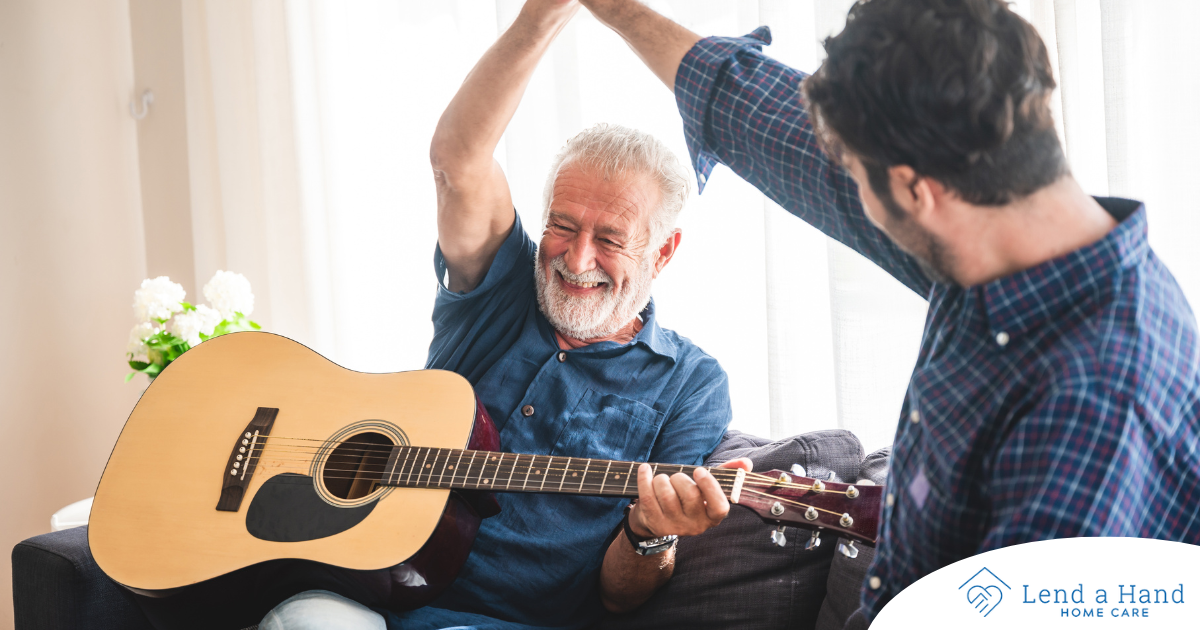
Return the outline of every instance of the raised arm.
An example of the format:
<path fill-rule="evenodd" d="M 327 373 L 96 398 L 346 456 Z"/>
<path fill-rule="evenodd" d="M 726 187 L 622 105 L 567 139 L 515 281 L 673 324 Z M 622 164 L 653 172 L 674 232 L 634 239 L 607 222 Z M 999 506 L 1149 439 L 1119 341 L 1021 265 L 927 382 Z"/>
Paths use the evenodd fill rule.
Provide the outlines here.
<path fill-rule="evenodd" d="M 597 19 L 620 35 L 656 76 L 662 80 L 668 89 L 674 90 L 676 71 L 686 53 L 701 39 L 699 35 L 654 11 L 636 0 L 581 0 Z"/>
<path fill-rule="evenodd" d="M 762 54 L 760 48 L 771 41 L 768 29 L 761 27 L 748 38 L 703 38 L 634 0 L 580 0 L 601 21 L 618 33 L 675 95 L 701 191 L 716 162 L 723 163 L 786 210 L 872 260 L 924 298 L 932 285 L 915 259 L 902 251 L 866 218 L 854 180 L 820 149 L 800 93 L 800 84 L 806 75 Z"/>
<path fill-rule="evenodd" d="M 449 272 L 449 289 L 458 292 L 469 291 L 482 281 L 498 250 L 514 224 L 514 208 L 505 176 L 493 154 L 522 97 L 535 68 L 553 40 L 579 7 L 575 0 L 531 0 L 525 4 L 516 20 L 487 51 L 471 71 L 439 120 L 430 148 L 430 159 L 437 189 L 438 209 L 438 241 Z"/>

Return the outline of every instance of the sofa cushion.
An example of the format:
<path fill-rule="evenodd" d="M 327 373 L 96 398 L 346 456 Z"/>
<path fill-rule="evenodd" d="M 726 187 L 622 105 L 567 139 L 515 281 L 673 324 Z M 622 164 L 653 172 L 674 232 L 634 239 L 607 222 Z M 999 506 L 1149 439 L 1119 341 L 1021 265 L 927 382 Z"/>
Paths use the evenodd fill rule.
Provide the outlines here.
<path fill-rule="evenodd" d="M 728 517 L 717 527 L 701 535 L 680 539 L 674 576 L 659 592 L 632 613 L 606 616 L 599 628 L 680 628 L 797 629 L 814 628 L 825 593 L 826 579 L 834 550 L 834 540 L 827 540 L 814 551 L 803 551 L 809 533 L 793 527 L 786 528 L 787 545 L 782 548 L 769 541 L 772 528 L 749 510 L 733 506 Z M 860 441 L 849 431 L 827 430 L 772 441 L 731 430 L 706 463 L 712 466 L 738 457 L 749 457 L 759 472 L 774 469 L 789 470 L 793 463 L 800 463 L 811 475 L 828 479 L 830 471 L 840 480 L 855 480 L 864 455 Z"/>
<path fill-rule="evenodd" d="M 104 575 L 92 558 L 87 542 L 87 527 L 79 527 L 34 537 L 17 544 L 12 553 L 14 619 L 17 630 L 74 630 L 84 628 L 91 630 L 152 630 L 150 625 L 133 600 L 131 594 Z"/>
<path fill-rule="evenodd" d="M 866 627 L 864 620 L 860 617 L 847 624 L 860 605 L 862 589 L 868 569 L 875 553 L 874 548 L 859 545 L 860 553 L 853 560 L 839 553 L 834 554 L 827 582 L 827 594 L 817 621 L 816 630 L 853 630 L 860 627 Z M 877 485 L 883 485 L 886 481 L 888 461 L 891 448 L 887 447 L 869 454 L 863 462 L 858 475 L 858 479 L 868 479 Z M 848 541 L 839 537 L 838 543 L 843 544 Z"/>

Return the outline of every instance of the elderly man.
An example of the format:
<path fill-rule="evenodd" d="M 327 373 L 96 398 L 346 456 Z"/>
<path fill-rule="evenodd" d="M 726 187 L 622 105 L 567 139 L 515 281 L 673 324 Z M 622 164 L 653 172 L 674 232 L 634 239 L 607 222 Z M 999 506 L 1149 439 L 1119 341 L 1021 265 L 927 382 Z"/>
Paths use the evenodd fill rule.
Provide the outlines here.
<path fill-rule="evenodd" d="M 673 224 L 688 195 L 688 173 L 666 147 L 645 133 L 600 124 L 572 138 L 554 161 L 546 188 L 541 242 L 535 246 L 515 213 L 505 177 L 492 155 L 541 56 L 578 6 L 558 1 L 533 0 L 472 70 L 440 120 L 430 150 L 438 194 L 438 244 L 434 265 L 440 285 L 433 316 L 435 331 L 427 367 L 454 370 L 469 379 L 500 430 L 502 448 L 511 452 L 700 465 L 720 440 L 731 418 L 727 379 L 718 363 L 686 339 L 659 326 L 650 292 L 652 282 L 671 260 L 682 237 Z M 712 475 L 700 468 L 694 476 L 653 476 L 644 464 L 638 475 L 639 499 L 630 512 L 621 500 L 558 495 L 500 494 L 501 513 L 483 522 L 470 557 L 451 589 L 430 607 L 402 614 L 373 611 L 331 593 L 308 591 L 280 605 L 265 618 L 261 628 L 383 628 L 458 628 L 584 627 L 597 620 L 603 609 L 628 610 L 647 600 L 672 575 L 674 535 L 696 535 L 722 521 L 730 506 Z M 750 468 L 747 459 L 729 465 Z"/>
<path fill-rule="evenodd" d="M 1046 48 L 1034 29 L 1000 0 L 868 0 L 852 7 L 845 30 L 825 43 L 828 58 L 811 78 L 760 53 L 770 34 L 764 28 L 745 38 L 703 38 L 632 0 L 583 0 L 598 18 L 619 32 L 662 81 L 674 92 L 701 183 L 719 160 L 794 214 L 868 257 L 931 302 L 920 354 L 899 417 L 877 552 L 864 585 L 864 616 L 870 619 L 900 591 L 928 573 L 976 553 L 1024 542 L 1071 536 L 1151 537 L 1200 544 L 1200 457 L 1200 368 L 1196 321 L 1179 287 L 1147 242 L 1147 209 L 1138 201 L 1088 196 L 1071 175 L 1054 129 L 1048 101 L 1055 86 Z"/>

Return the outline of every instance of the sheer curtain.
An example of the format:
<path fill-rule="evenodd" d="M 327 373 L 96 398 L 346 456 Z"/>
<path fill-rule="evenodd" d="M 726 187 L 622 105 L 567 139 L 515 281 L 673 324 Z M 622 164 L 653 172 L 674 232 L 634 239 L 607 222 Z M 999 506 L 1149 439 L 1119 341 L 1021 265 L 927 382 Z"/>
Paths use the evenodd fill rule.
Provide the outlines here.
<path fill-rule="evenodd" d="M 193 146 L 193 211 L 198 279 L 223 266 L 247 273 L 259 293 L 266 327 L 307 343 L 347 367 L 365 371 L 418 369 L 424 364 L 434 291 L 435 196 L 426 153 L 436 120 L 474 62 L 518 13 L 519 0 L 429 2 L 296 0 L 186 0 L 190 142 Z M 735 428 L 775 437 L 824 428 L 850 428 L 871 449 L 890 443 L 919 342 L 927 304 L 870 263 L 787 214 L 724 168 L 717 169 L 702 197 L 694 196 L 681 217 L 683 246 L 654 288 L 662 323 L 689 337 L 723 364 L 731 379 Z M 1200 301 L 1200 220 L 1185 197 L 1200 163 L 1192 149 L 1200 140 L 1200 123 L 1192 113 L 1200 93 L 1200 63 L 1188 38 L 1200 25 L 1200 9 L 1188 0 L 1139 3 L 1129 0 L 1026 0 L 1014 4 L 1045 36 L 1062 86 L 1054 107 L 1074 171 L 1089 192 L 1143 198 L 1150 206 L 1152 242 L 1193 300 Z M 582 10 L 543 60 L 496 155 L 506 171 L 522 221 L 536 238 L 540 220 L 539 198 L 549 162 L 564 140 L 597 121 L 613 122 L 648 130 L 687 156 L 674 99 L 617 37 Z M 819 40 L 841 29 L 850 0 L 671 0 L 651 5 L 701 34 L 740 35 L 765 22 L 776 40 L 765 52 L 806 72 L 816 68 L 822 55 Z"/>

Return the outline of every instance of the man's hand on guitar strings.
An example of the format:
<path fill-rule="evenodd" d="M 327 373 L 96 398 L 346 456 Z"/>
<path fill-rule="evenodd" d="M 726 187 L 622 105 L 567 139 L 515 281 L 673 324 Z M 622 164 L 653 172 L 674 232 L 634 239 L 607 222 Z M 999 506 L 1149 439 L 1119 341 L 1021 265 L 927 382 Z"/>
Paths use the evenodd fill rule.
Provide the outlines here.
<path fill-rule="evenodd" d="M 729 512 L 729 503 L 717 480 L 706 468 L 699 467 L 694 470 L 694 478 L 681 473 L 668 476 L 664 474 L 654 476 L 650 465 L 642 464 L 638 470 L 639 500 L 630 515 L 630 526 L 639 536 L 656 537 L 671 535 L 689 536 L 697 535 L 719 524 Z M 748 458 L 739 458 L 722 464 L 717 468 L 752 470 L 753 463 Z"/>

